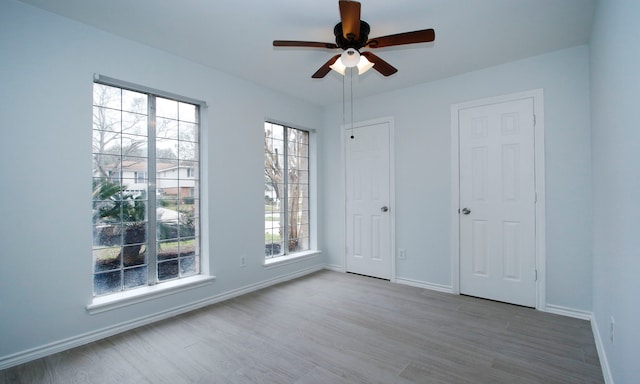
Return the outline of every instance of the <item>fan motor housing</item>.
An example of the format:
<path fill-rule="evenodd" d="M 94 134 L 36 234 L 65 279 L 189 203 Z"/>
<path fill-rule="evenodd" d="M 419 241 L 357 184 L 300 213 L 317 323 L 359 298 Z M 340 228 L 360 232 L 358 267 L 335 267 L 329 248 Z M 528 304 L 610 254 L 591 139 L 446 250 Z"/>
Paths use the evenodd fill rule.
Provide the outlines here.
<path fill-rule="evenodd" d="M 360 28 L 359 39 L 352 38 L 348 39 L 343 36 L 343 30 L 341 22 L 337 24 L 334 28 L 334 34 L 336 38 L 336 45 L 341 48 L 345 50 L 349 48 L 353 48 L 358 50 L 366 45 L 366 44 L 370 30 L 370 26 L 367 22 L 360 20 Z"/>

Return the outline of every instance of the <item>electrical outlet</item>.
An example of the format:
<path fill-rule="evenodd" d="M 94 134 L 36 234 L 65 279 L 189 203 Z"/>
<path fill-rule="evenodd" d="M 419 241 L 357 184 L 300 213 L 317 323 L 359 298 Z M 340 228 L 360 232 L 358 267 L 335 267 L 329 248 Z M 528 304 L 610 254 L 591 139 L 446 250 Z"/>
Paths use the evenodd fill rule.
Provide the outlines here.
<path fill-rule="evenodd" d="M 613 316 L 611 316 L 610 321 L 610 340 L 612 344 L 614 343 L 615 333 L 615 320 Z"/>
<path fill-rule="evenodd" d="M 399 257 L 398 255 L 399 260 L 405 260 L 406 258 L 406 250 L 404 249 L 399 249 Z"/>
<path fill-rule="evenodd" d="M 240 265 L 241 267 L 245 267 L 246 265 L 246 258 L 244 255 L 240 257 Z"/>

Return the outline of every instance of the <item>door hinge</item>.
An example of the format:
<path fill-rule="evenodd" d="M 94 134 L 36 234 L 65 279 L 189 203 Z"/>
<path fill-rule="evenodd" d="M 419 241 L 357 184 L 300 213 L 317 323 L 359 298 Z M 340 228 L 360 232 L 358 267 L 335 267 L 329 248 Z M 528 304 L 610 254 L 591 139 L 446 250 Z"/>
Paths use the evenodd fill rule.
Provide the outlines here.
<path fill-rule="evenodd" d="M 535 128 L 536 125 L 536 116 L 534 113 L 533 118 L 533 124 Z"/>
<path fill-rule="evenodd" d="M 534 281 L 537 281 L 538 279 L 538 272 L 536 268 L 534 271 Z"/>

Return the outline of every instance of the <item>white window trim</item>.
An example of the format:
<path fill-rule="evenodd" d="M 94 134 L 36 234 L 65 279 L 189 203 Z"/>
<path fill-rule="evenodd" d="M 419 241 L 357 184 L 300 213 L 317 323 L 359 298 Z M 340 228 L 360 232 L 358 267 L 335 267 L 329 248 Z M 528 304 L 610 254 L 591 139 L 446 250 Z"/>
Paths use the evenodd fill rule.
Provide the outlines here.
<path fill-rule="evenodd" d="M 317 250 L 308 250 L 304 251 L 275 257 L 267 259 L 265 259 L 264 264 L 265 269 L 267 269 L 278 266 L 286 265 L 305 260 L 321 255 L 323 251 Z"/>
<path fill-rule="evenodd" d="M 104 312 L 163 297 L 184 291 L 199 288 L 213 283 L 216 277 L 203 274 L 192 276 L 165 282 L 158 284 L 115 293 L 102 296 L 94 297 L 92 303 L 86 307 L 87 311 L 92 315 Z"/>
<path fill-rule="evenodd" d="M 208 174 L 208 152 L 200 150 L 200 229 L 200 273 L 192 276 L 166 281 L 152 285 L 141 286 L 134 289 L 93 297 L 91 303 L 86 306 L 86 310 L 92 315 L 148 301 L 213 284 L 216 278 L 210 271 L 209 257 L 204 255 L 209 255 L 208 217 L 209 207 L 209 201 L 203 196 L 208 196 L 208 184 L 206 175 Z M 200 109 L 200 136 L 199 140 L 200 148 L 206 147 L 208 140 L 208 120 L 205 111 L 208 106 L 206 101 L 175 94 L 101 75 L 96 73 L 93 77 L 94 82 L 129 89 L 135 89 L 142 92 L 152 93 L 157 96 L 177 99 L 189 103 L 199 105 Z"/>
<path fill-rule="evenodd" d="M 304 251 L 281 255 L 270 258 L 263 257 L 263 266 L 267 269 L 277 266 L 289 264 L 308 259 L 314 256 L 320 255 L 322 251 L 317 249 L 317 214 L 318 210 L 317 203 L 317 164 L 316 129 L 305 128 L 290 124 L 277 119 L 265 117 L 264 122 L 280 125 L 286 128 L 290 128 L 308 132 L 309 136 L 308 162 L 309 168 L 309 210 L 310 214 L 309 231 L 309 249 Z"/>

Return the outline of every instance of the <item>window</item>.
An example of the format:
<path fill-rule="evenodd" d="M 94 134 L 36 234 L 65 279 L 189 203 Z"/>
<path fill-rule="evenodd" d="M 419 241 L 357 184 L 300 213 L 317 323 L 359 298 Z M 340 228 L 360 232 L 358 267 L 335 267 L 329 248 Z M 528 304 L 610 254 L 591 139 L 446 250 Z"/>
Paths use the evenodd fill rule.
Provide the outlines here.
<path fill-rule="evenodd" d="M 266 122 L 264 126 L 265 134 L 265 257 L 269 259 L 294 253 L 309 250 L 310 246 L 309 203 L 309 132 L 272 123 Z"/>
<path fill-rule="evenodd" d="M 199 105 L 175 98 L 170 98 L 139 90 L 123 88 L 96 82 L 93 91 L 93 265 L 93 289 L 95 297 L 194 275 L 200 273 L 199 157 Z"/>
<path fill-rule="evenodd" d="M 135 183 L 146 183 L 146 172 L 142 172 L 139 171 L 135 172 Z"/>

